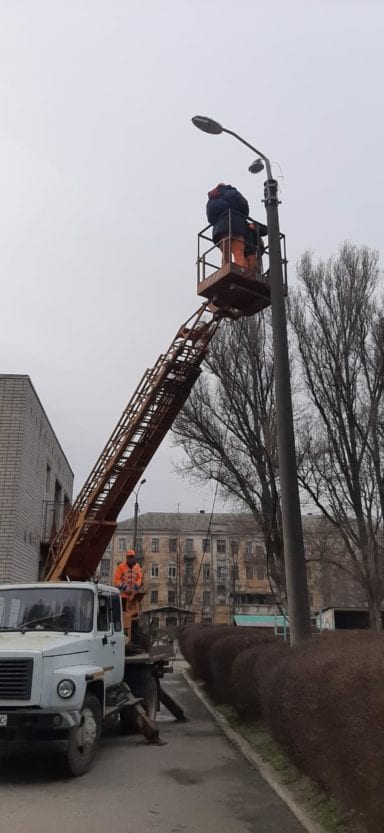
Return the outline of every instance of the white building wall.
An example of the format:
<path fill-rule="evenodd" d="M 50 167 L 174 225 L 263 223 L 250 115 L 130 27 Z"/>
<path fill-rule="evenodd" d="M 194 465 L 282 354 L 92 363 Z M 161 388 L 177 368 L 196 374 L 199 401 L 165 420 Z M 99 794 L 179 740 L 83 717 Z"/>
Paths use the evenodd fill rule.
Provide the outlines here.
<path fill-rule="evenodd" d="M 41 541 L 44 537 L 44 518 L 47 506 L 53 507 L 56 482 L 60 487 L 60 505 L 57 511 L 57 523 L 62 521 L 64 497 L 72 502 L 73 473 L 28 376 L 0 375 L 0 582 L 34 581 L 38 578 Z M 51 471 L 47 485 L 47 465 Z"/>

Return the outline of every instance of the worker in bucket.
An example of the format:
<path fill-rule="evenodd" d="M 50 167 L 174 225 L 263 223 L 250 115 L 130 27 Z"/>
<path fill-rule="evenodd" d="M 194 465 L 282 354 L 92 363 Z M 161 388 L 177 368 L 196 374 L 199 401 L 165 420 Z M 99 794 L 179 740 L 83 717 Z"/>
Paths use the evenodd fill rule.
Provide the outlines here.
<path fill-rule="evenodd" d="M 213 242 L 221 248 L 223 255 L 222 261 L 223 265 L 233 260 L 240 267 L 245 267 L 244 245 L 248 234 L 247 219 L 249 212 L 248 202 L 238 190 L 230 185 L 220 183 L 208 193 L 208 202 L 206 208 L 208 222 L 213 226 L 212 233 Z"/>
<path fill-rule="evenodd" d="M 133 599 L 135 595 L 141 588 L 143 579 L 142 569 L 136 559 L 136 553 L 134 549 L 128 549 L 126 553 L 126 561 L 117 566 L 114 576 L 114 586 L 120 590 L 120 594 L 123 601 L 123 608 L 125 609 L 127 604 Z"/>
<path fill-rule="evenodd" d="M 244 254 L 245 256 L 245 267 L 252 275 L 262 275 L 263 271 L 263 263 L 262 258 L 265 251 L 265 247 L 263 242 L 262 237 L 267 235 L 267 227 L 263 224 L 252 220 L 247 221 L 247 236 L 245 242 Z"/>

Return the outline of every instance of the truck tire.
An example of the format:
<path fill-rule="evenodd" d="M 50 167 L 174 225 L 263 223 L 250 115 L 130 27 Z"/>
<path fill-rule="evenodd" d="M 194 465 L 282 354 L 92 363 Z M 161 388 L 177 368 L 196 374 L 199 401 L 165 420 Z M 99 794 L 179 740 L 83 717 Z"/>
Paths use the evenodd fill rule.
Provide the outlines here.
<path fill-rule="evenodd" d="M 88 694 L 85 698 L 81 713 L 79 725 L 71 729 L 69 734 L 65 756 L 66 767 L 70 775 L 76 777 L 83 775 L 88 771 L 94 759 L 101 734 L 102 724 L 102 713 L 100 703 L 96 696 Z"/>
<path fill-rule="evenodd" d="M 153 676 L 149 674 L 136 682 L 132 687 L 133 692 L 135 696 L 142 699 L 142 705 L 151 721 L 155 724 L 156 720 L 158 697 L 156 681 Z M 121 732 L 124 734 L 132 734 L 137 732 L 136 715 L 132 708 L 127 707 L 120 712 L 120 720 Z"/>

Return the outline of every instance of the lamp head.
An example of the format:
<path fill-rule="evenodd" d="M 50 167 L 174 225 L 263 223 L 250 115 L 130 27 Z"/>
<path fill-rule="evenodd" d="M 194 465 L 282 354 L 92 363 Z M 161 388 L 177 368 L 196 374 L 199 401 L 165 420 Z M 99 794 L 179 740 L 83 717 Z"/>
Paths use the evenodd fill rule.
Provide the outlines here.
<path fill-rule="evenodd" d="M 198 128 L 204 132 L 211 134 L 219 134 L 223 132 L 222 126 L 217 122 L 209 117 L 196 115 L 192 119 L 193 124 Z"/>
<path fill-rule="evenodd" d="M 146 479 L 144 478 L 143 478 L 140 483 L 141 486 L 143 484 L 146 483 Z"/>
<path fill-rule="evenodd" d="M 261 158 L 257 158 L 249 167 L 248 169 L 250 173 L 255 174 L 259 173 L 260 172 L 264 169 L 264 164 Z"/>

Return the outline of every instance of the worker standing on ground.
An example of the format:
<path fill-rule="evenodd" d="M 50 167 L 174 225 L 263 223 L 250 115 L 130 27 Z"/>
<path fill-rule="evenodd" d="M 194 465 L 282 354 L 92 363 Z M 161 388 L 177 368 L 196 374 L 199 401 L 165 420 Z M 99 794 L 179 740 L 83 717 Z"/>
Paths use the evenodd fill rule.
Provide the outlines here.
<path fill-rule="evenodd" d="M 249 211 L 248 202 L 238 190 L 230 185 L 220 183 L 208 193 L 208 202 L 206 207 L 208 222 L 213 225 L 212 238 L 214 243 L 221 248 L 223 255 L 222 261 L 223 265 L 231 261 L 233 254 L 234 262 L 241 267 L 245 268 L 244 245 L 248 233 L 247 222 Z"/>
<path fill-rule="evenodd" d="M 120 594 L 123 601 L 123 609 L 126 609 L 126 605 L 133 599 L 136 592 L 141 588 L 143 577 L 142 570 L 136 559 L 136 554 L 134 549 L 128 549 L 126 553 L 126 561 L 117 566 L 114 576 L 114 586 L 120 590 Z"/>

